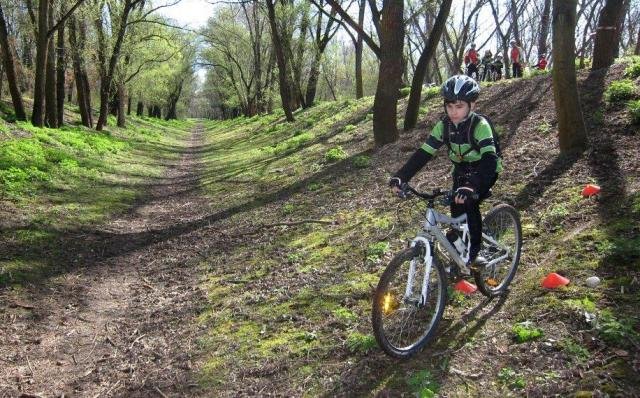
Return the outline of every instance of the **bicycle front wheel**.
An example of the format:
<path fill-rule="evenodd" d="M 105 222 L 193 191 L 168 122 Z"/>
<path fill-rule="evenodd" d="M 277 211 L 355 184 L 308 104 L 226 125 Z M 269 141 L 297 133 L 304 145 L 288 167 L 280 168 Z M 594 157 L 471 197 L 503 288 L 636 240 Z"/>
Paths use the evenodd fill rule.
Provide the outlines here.
<path fill-rule="evenodd" d="M 374 296 L 372 314 L 372 321 L 375 338 L 380 346 L 388 355 L 398 358 L 405 358 L 414 354 L 432 339 L 442 316 L 446 302 L 446 293 L 447 281 L 445 270 L 435 257 L 426 279 L 426 289 L 423 288 L 425 281 L 426 266 L 418 248 L 409 248 L 402 251 L 391 260 L 381 277 Z"/>
<path fill-rule="evenodd" d="M 483 221 L 483 248 L 480 254 L 486 258 L 488 265 L 474 273 L 474 278 L 479 290 L 486 296 L 493 297 L 504 293 L 515 276 L 520 259 L 522 243 L 522 234 L 521 223 L 518 211 L 510 205 L 500 204 L 489 211 Z"/>

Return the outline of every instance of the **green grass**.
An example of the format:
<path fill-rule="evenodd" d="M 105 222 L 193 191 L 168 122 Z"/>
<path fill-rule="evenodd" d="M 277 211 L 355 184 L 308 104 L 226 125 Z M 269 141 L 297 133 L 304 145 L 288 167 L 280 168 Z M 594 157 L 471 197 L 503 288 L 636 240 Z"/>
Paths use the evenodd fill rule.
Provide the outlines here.
<path fill-rule="evenodd" d="M 512 389 L 522 389 L 526 387 L 526 383 L 524 377 L 520 374 L 519 374 L 513 369 L 509 367 L 501 369 L 498 374 L 498 380 L 507 386 Z"/>
<path fill-rule="evenodd" d="M 12 136 L 0 143 L 0 202 L 22 215 L 26 228 L 6 230 L 0 234 L 0 239 L 14 242 L 19 252 L 7 261 L 0 261 L 0 285 L 17 284 L 40 278 L 57 271 L 66 262 L 57 260 L 64 255 L 60 235 L 66 231 L 99 223 L 114 214 L 125 210 L 145 192 L 141 183 L 151 177 L 158 177 L 163 173 L 165 161 L 158 161 L 157 157 L 168 159 L 178 158 L 175 150 L 163 149 L 163 145 L 179 145 L 192 125 L 191 121 L 168 121 L 131 117 L 126 129 L 111 127 L 101 133 L 81 126 L 66 125 L 59 129 L 37 128 L 27 122 L 16 122 L 12 129 L 21 133 L 17 136 Z"/>
<path fill-rule="evenodd" d="M 407 381 L 407 384 L 410 390 L 416 397 L 425 398 L 429 398 L 436 397 L 440 389 L 440 385 L 436 379 L 429 370 L 421 370 L 410 375 Z"/>
<path fill-rule="evenodd" d="M 640 57 L 636 56 L 637 57 L 631 57 L 630 60 L 629 66 L 626 68 L 624 72 L 626 77 L 633 79 L 640 77 Z"/>
<path fill-rule="evenodd" d="M 640 100 L 636 100 L 634 101 L 629 101 L 627 105 L 628 106 L 631 122 L 632 123 L 637 125 L 640 124 Z"/>
<path fill-rule="evenodd" d="M 512 329 L 513 337 L 517 343 L 523 343 L 535 340 L 541 338 L 544 334 L 542 330 L 538 328 L 533 326 L 528 322 L 524 322 L 513 325 Z"/>
<path fill-rule="evenodd" d="M 325 160 L 328 162 L 333 162 L 345 159 L 349 156 L 348 155 L 341 146 L 337 146 L 337 147 L 330 148 L 325 154 Z"/>

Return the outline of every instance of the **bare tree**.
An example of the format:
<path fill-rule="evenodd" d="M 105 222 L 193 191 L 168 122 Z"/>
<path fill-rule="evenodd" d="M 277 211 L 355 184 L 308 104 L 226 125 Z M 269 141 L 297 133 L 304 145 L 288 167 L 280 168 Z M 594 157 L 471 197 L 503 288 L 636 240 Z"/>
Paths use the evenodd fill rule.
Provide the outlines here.
<path fill-rule="evenodd" d="M 93 127 L 93 121 L 91 109 L 90 92 L 90 86 L 87 75 L 85 63 L 83 56 L 84 46 L 86 34 L 86 27 L 83 20 L 80 24 L 80 31 L 78 39 L 78 24 L 73 16 L 69 22 L 69 41 L 77 95 L 77 99 L 81 117 L 82 124 L 87 127 Z"/>
<path fill-rule="evenodd" d="M 451 8 L 452 0 L 443 0 L 437 17 L 431 33 L 419 59 L 414 72 L 410 95 L 406 111 L 404 123 L 404 130 L 407 131 L 414 127 L 417 121 L 419 104 L 420 104 L 421 92 L 427 66 L 433 57 L 435 53 L 447 19 Z"/>
<path fill-rule="evenodd" d="M 278 67 L 279 87 L 282 104 L 286 117 L 287 121 L 295 121 L 291 107 L 291 95 L 290 88 L 287 77 L 287 62 L 285 56 L 285 52 L 281 38 L 281 34 L 278 29 L 275 11 L 275 6 L 272 0 L 266 0 L 269 21 L 274 50 L 276 57 Z"/>
<path fill-rule="evenodd" d="M 374 99 L 373 114 L 373 124 L 375 143 L 379 146 L 396 141 L 398 137 L 397 122 L 397 104 L 403 69 L 404 32 L 405 28 L 403 16 L 404 10 L 404 1 L 384 0 L 382 10 L 378 9 L 375 0 L 369 0 L 369 6 L 372 17 L 372 22 L 380 40 L 380 45 L 376 44 L 371 35 L 367 34 L 359 24 L 355 22 L 336 0 L 327 0 L 327 2 L 348 25 L 359 34 L 362 35 L 362 39 L 376 55 L 380 62 L 376 94 Z"/>
<path fill-rule="evenodd" d="M 6 74 L 15 114 L 17 120 L 26 120 L 26 116 L 20 90 L 18 84 L 14 61 L 14 51 L 9 40 L 7 26 L 3 10 L 0 4 L 0 45 L 2 52 L 2 61 Z"/>
<path fill-rule="evenodd" d="M 550 23 L 551 0 L 544 0 L 544 5 L 541 16 L 540 23 L 540 30 L 538 38 L 538 57 L 542 54 L 547 54 L 548 50 L 547 43 L 549 31 Z"/>
<path fill-rule="evenodd" d="M 60 19 L 57 23 L 50 23 L 49 13 L 51 0 L 40 0 L 38 7 L 38 17 L 36 22 L 30 0 L 27 3 L 31 19 L 36 26 L 36 54 L 35 75 L 32 116 L 32 125 L 41 127 L 44 125 L 43 112 L 43 108 L 45 96 L 45 90 L 46 68 L 48 48 L 49 41 L 60 25 L 64 23 L 83 2 L 85 0 L 77 0 L 74 4 Z"/>
<path fill-rule="evenodd" d="M 577 0 L 553 0 L 553 22 L 552 47 L 554 62 L 553 75 L 553 87 L 556 111 L 558 120 L 559 142 L 561 153 L 580 151 L 586 148 L 587 144 L 585 127 L 577 85 L 575 65 L 575 42 L 574 37 L 575 33 Z"/>

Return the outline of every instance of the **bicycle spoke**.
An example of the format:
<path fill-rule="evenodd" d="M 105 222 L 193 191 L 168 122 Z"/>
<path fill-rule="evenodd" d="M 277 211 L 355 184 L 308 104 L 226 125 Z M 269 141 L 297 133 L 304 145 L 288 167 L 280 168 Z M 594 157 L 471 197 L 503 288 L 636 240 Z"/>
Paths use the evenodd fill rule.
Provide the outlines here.
<path fill-rule="evenodd" d="M 410 259 L 405 259 L 403 263 L 395 269 L 393 276 L 387 279 L 385 289 L 380 302 L 379 314 L 380 330 L 376 328 L 374 319 L 374 329 L 377 339 L 381 333 L 385 337 L 378 340 L 388 353 L 395 355 L 404 352 L 412 352 L 425 342 L 437 322 L 435 319 L 441 317 L 444 304 L 444 292 L 439 280 L 442 269 L 435 266 L 430 268 L 427 299 L 424 305 L 421 304 L 425 267 L 423 261 L 420 261 L 413 278 L 412 288 L 407 297 L 405 297 Z M 396 298 L 398 298 L 395 308 L 388 303 Z M 374 318 L 379 319 L 375 315 L 376 308 L 374 304 Z M 387 299 L 388 295 L 392 295 L 393 299 Z M 394 295 L 393 292 L 402 292 L 402 296 L 398 293 Z"/>

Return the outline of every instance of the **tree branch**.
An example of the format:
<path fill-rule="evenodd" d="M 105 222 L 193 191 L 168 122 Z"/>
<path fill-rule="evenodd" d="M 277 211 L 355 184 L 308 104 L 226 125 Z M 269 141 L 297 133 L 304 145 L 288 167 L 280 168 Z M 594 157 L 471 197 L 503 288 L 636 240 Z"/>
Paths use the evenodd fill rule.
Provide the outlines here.
<path fill-rule="evenodd" d="M 65 14 L 63 16 L 52 28 L 47 31 L 47 39 L 51 38 L 52 35 L 58 30 L 59 26 L 63 24 L 73 13 L 84 1 L 85 0 L 78 0 L 74 6 Z"/>
<path fill-rule="evenodd" d="M 331 5 L 332 9 L 339 14 L 343 21 L 345 22 L 352 28 L 361 35 L 364 41 L 379 59 L 381 55 L 380 48 L 366 32 L 355 22 L 337 2 L 336 0 L 326 0 L 329 5 Z M 310 0 L 311 3 L 315 5 L 318 9 L 331 18 L 335 19 L 327 12 L 314 0 Z M 336 19 L 336 21 L 336 22 L 341 23 L 341 21 Z"/>

